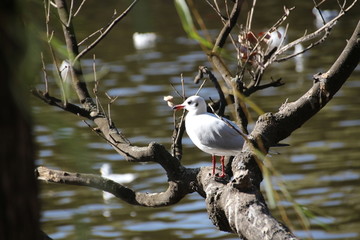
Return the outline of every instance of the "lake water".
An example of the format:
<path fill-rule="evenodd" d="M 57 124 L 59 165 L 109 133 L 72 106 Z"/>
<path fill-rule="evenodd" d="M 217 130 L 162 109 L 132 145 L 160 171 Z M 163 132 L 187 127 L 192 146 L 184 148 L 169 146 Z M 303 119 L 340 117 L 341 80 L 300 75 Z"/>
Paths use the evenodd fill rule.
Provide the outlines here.
<path fill-rule="evenodd" d="M 163 100 L 163 95 L 175 95 L 171 84 L 181 91 L 180 74 L 184 78 L 187 95 L 195 93 L 198 86 L 192 83 L 199 65 L 211 67 L 197 43 L 187 38 L 182 28 L 172 1 L 139 1 L 136 10 L 116 27 L 102 43 L 83 59 L 84 71 L 92 75 L 92 54 L 96 54 L 96 66 L 100 77 L 99 96 L 105 107 L 108 102 L 104 92 L 113 97 L 120 96 L 111 106 L 111 118 L 133 144 L 144 146 L 153 140 L 170 148 L 173 125 L 173 113 Z M 289 201 L 282 199 L 276 204 L 285 208 L 295 234 L 302 238 L 312 237 L 316 239 L 360 239 L 360 110 L 360 71 L 359 66 L 343 87 L 323 110 L 285 140 L 291 147 L 278 149 L 279 154 L 271 156 L 272 165 L 282 176 L 272 178 L 276 189 L 280 180 L 284 182 L 295 201 L 310 210 L 316 216 L 311 220 L 310 231 L 306 231 Z M 147 208 L 129 205 L 115 198 L 105 202 L 101 191 L 90 188 L 57 184 L 41 183 L 42 217 L 43 230 L 55 239 L 237 239 L 236 235 L 218 231 L 208 218 L 204 201 L 197 193 L 189 195 L 176 205 L 162 208 Z M 125 185 L 142 192 L 160 192 L 167 188 L 165 172 L 156 164 L 136 164 L 126 162 L 105 142 L 90 130 L 80 118 L 46 105 L 34 98 L 33 106 L 36 140 L 38 147 L 37 164 L 67 171 L 98 174 L 102 163 L 110 163 L 116 173 L 136 173 L 136 180 Z M 255 102 L 265 111 L 275 112 L 286 100 L 294 101 L 311 87 L 313 74 L 326 71 L 341 51 L 359 19 L 360 13 L 358 5 L 353 11 L 337 24 L 327 42 L 305 54 L 301 59 L 305 69 L 296 72 L 294 60 L 274 65 L 268 72 L 264 79 L 281 77 L 286 84 L 279 88 L 270 88 L 251 96 L 251 100 Z M 77 16 L 75 28 L 80 30 L 77 36 L 80 40 L 109 20 L 115 7 L 119 13 L 127 6 L 124 1 L 110 1 L 106 4 L 96 1 L 87 1 L 82 15 Z M 314 30 L 314 16 L 310 13 L 312 1 L 301 1 L 289 19 L 289 40 L 302 35 L 306 29 Z M 261 32 L 271 25 L 282 15 L 282 6 L 271 2 L 261 3 L 255 13 L 254 28 Z M 197 149 L 185 135 L 184 139 L 183 164 L 189 167 L 210 166 L 210 156 Z M 138 51 L 133 47 L 132 34 L 137 31 L 156 32 L 158 39 L 154 48 Z M 211 9 L 203 4 L 201 12 L 207 22 L 211 34 L 216 34 L 221 25 Z M 216 92 L 208 82 L 201 92 L 202 96 L 217 99 Z M 53 94 L 59 96 L 55 83 L 50 83 Z M 273 209 L 272 213 L 281 220 L 279 209 Z M 43 89 L 43 82 L 39 80 L 38 87 Z M 93 89 L 93 83 L 89 82 L 88 88 Z M 253 119 L 257 118 L 256 112 L 252 112 Z"/>

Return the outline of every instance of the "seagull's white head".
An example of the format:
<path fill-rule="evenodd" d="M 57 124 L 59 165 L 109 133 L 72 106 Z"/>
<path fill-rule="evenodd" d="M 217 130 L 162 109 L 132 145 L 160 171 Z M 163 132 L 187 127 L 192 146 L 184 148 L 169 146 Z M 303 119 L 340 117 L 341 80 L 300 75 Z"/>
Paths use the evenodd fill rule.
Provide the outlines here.
<path fill-rule="evenodd" d="M 185 108 L 189 113 L 197 115 L 198 114 L 202 114 L 207 112 L 207 108 L 205 100 L 202 97 L 198 96 L 192 96 L 188 98 L 187 98 L 182 104 L 174 106 L 173 109 L 181 109 Z"/>

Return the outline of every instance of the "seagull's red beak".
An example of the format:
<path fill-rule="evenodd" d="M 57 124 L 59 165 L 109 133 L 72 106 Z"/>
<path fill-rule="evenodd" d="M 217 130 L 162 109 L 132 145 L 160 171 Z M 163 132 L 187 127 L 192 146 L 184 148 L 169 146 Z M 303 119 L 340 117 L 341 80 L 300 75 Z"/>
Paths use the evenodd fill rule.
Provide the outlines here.
<path fill-rule="evenodd" d="M 175 110 L 184 109 L 185 106 L 180 104 L 178 105 L 173 106 L 174 111 Z"/>

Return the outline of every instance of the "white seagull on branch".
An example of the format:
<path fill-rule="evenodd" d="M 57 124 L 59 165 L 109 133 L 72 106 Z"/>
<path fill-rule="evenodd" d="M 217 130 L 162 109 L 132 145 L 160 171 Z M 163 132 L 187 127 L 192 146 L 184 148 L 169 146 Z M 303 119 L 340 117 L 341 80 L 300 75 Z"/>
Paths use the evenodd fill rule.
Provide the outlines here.
<path fill-rule="evenodd" d="M 223 118 L 207 112 L 207 106 L 205 100 L 199 96 L 192 96 L 188 98 L 181 104 L 174 106 L 173 109 L 186 109 L 188 112 L 185 121 L 186 132 L 194 144 L 201 150 L 212 155 L 213 175 L 215 174 L 216 162 L 216 156 L 220 156 L 220 160 L 222 168 L 221 178 L 225 176 L 224 167 L 224 156 L 234 156 L 242 150 L 246 135 L 242 133 L 238 126 L 233 122 L 225 118 Z"/>

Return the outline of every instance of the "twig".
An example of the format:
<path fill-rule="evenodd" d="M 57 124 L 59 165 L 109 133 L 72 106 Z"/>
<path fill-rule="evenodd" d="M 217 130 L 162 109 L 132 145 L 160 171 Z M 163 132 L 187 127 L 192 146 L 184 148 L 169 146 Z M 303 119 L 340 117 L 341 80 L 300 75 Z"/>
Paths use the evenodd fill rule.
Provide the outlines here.
<path fill-rule="evenodd" d="M 85 120 L 82 121 L 97 135 L 104 140 L 114 148 L 118 151 L 123 152 L 125 155 L 125 152 L 116 145 L 116 140 L 115 142 L 113 138 L 113 141 L 109 141 L 111 140 L 107 139 L 103 134 L 102 135 L 100 130 L 99 132 L 97 128 L 94 128 Z"/>
<path fill-rule="evenodd" d="M 234 4 L 233 8 L 231 12 L 230 17 L 229 19 L 220 32 L 213 47 L 212 52 L 218 52 L 219 49 L 223 48 L 224 45 L 226 40 L 234 26 L 236 25 L 237 20 L 240 13 L 241 7 L 244 0 L 236 0 Z"/>
<path fill-rule="evenodd" d="M 42 52 L 41 51 L 41 56 L 42 68 L 44 76 L 45 88 L 45 94 L 49 94 L 48 81 L 47 74 L 45 66 L 44 57 Z"/>
<path fill-rule="evenodd" d="M 109 124 L 109 126 L 112 126 L 111 113 L 111 104 L 120 96 L 116 96 L 115 98 L 110 97 L 106 92 L 105 94 L 108 98 L 110 100 L 108 104 L 107 103 L 108 108 L 108 112 L 107 117 Z"/>
<path fill-rule="evenodd" d="M 31 91 L 33 95 L 37 97 L 46 103 L 50 105 L 55 106 L 66 111 L 74 114 L 80 116 L 90 119 L 91 119 L 90 112 L 85 109 L 78 106 L 74 104 L 68 103 L 65 105 L 62 100 L 59 99 L 48 94 L 44 93 L 41 91 L 36 89 L 32 89 Z"/>
<path fill-rule="evenodd" d="M 96 58 L 94 53 L 93 58 L 93 67 L 94 81 L 94 85 L 93 92 L 95 96 L 96 104 L 96 108 L 99 112 L 99 101 L 98 94 L 97 96 L 99 82 L 97 81 L 96 66 L 95 62 Z"/>
<path fill-rule="evenodd" d="M 194 94 L 197 95 L 198 95 L 201 90 L 205 84 L 207 79 L 204 79 L 200 86 L 199 87 L 196 93 Z"/>
<path fill-rule="evenodd" d="M 77 46 L 80 46 L 86 42 L 88 40 L 94 36 L 99 33 L 102 34 L 103 30 L 111 24 L 111 22 L 109 22 L 106 26 L 102 27 L 99 29 L 90 34 L 77 44 L 79 45 Z M 114 10 L 114 12 L 111 18 L 112 19 L 114 19 L 115 18 L 117 14 L 116 10 Z"/>
<path fill-rule="evenodd" d="M 70 3 L 69 16 L 66 26 L 69 27 L 71 23 L 73 16 L 73 12 L 72 14 L 74 5 L 74 0 L 71 0 Z"/>
<path fill-rule="evenodd" d="M 313 43 L 312 43 L 308 46 L 302 50 L 292 54 L 285 56 L 281 58 L 273 60 L 276 62 L 280 62 L 285 61 L 292 58 L 304 53 L 314 47 L 324 42 L 329 35 L 330 35 L 331 29 L 334 26 L 332 26 L 325 30 L 325 34 L 317 41 Z M 299 44 L 302 42 L 298 43 Z"/>
<path fill-rule="evenodd" d="M 179 97 L 183 98 L 183 97 L 180 93 L 175 87 L 173 83 L 170 82 L 170 85 L 174 91 Z"/>
<path fill-rule="evenodd" d="M 325 31 L 325 35 L 328 35 L 327 31 L 330 31 L 333 26 L 335 25 L 336 21 L 349 11 L 355 4 L 358 0 L 354 0 L 347 8 L 342 11 L 333 19 L 320 28 L 313 32 L 295 40 L 292 42 L 286 45 L 277 51 L 273 56 L 275 60 L 272 60 L 278 62 L 286 60 L 287 57 L 277 59 L 277 57 L 289 49 L 300 43 L 311 40 L 315 38 L 320 34 Z M 291 57 L 295 57 L 299 54 L 295 54 Z M 313 47 L 312 45 L 309 49 Z"/>
<path fill-rule="evenodd" d="M 80 46 L 95 35 L 99 33 L 100 32 L 101 34 L 101 31 L 105 28 L 101 28 L 97 30 L 86 37 L 81 41 L 78 43 L 78 46 Z"/>
<path fill-rule="evenodd" d="M 133 7 L 137 2 L 137 0 L 134 0 L 126 10 L 120 15 L 113 20 L 100 35 L 97 39 L 96 39 L 82 51 L 75 57 L 74 61 L 76 61 L 93 48 L 109 33 L 116 24 L 117 23 L 126 16 Z"/>
<path fill-rule="evenodd" d="M 214 6 L 211 2 L 208 1 L 210 0 L 206 0 L 207 4 L 211 7 L 220 18 L 223 22 L 228 20 L 228 18 L 223 15 L 219 10 L 219 8 Z M 215 3 L 217 3 L 216 1 Z"/>
<path fill-rule="evenodd" d="M 83 0 L 76 11 L 73 16 L 76 17 L 79 12 L 84 4 L 86 0 Z"/>
<path fill-rule="evenodd" d="M 173 113 L 174 125 L 173 142 L 171 148 L 172 152 L 172 156 L 176 157 L 179 161 L 181 160 L 182 156 L 182 137 L 185 131 L 185 111 L 182 112 L 182 115 L 181 115 L 179 124 L 176 127 L 176 119 L 175 110 Z"/>
<path fill-rule="evenodd" d="M 208 75 L 208 76 L 210 80 L 214 85 L 214 86 L 218 93 L 220 100 L 220 106 L 218 112 L 219 115 L 222 116 L 224 115 L 226 105 L 227 105 L 226 99 L 221 87 L 217 80 L 217 79 L 208 68 L 204 66 L 200 66 L 199 69 L 202 73 Z"/>
<path fill-rule="evenodd" d="M 174 127 L 174 131 L 172 136 L 173 142 L 171 147 L 172 155 L 173 156 L 177 158 L 179 160 L 181 160 L 182 156 L 182 137 L 185 131 L 185 120 L 184 122 L 185 116 L 185 109 L 182 113 L 178 126 L 176 126 L 176 118 L 175 111 L 173 112 L 173 116 L 174 122 L 173 120 Z M 173 87 L 175 91 L 183 100 L 184 101 L 186 97 L 185 95 L 185 91 L 183 74 L 180 75 L 180 79 L 182 87 L 182 94 L 181 94 Z"/>
<path fill-rule="evenodd" d="M 253 15 L 256 3 L 256 0 L 253 0 L 249 15 L 248 14 L 247 22 L 245 30 L 247 32 L 251 31 L 251 27 L 252 23 Z"/>
<path fill-rule="evenodd" d="M 244 64 L 244 66 L 246 66 L 250 60 L 250 58 L 255 52 L 260 44 L 265 38 L 268 34 L 274 31 L 279 28 L 280 25 L 286 20 L 290 13 L 294 8 L 295 7 L 289 8 L 284 7 L 284 13 L 278 21 L 261 36 L 263 37 L 260 37 L 255 45 L 249 54 Z M 252 84 L 255 85 L 260 83 L 258 79 L 262 77 L 261 76 L 257 76 L 253 82 Z M 246 68 L 247 67 L 243 67 L 241 72 L 239 76 L 243 76 L 245 72 Z M 251 85 L 247 87 L 251 87 Z"/>

